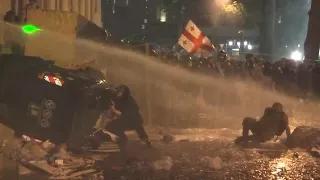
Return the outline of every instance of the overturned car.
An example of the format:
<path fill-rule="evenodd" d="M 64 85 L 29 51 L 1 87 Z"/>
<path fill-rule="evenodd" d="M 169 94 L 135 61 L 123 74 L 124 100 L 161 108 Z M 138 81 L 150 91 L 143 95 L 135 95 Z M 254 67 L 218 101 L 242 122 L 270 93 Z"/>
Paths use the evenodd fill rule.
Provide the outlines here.
<path fill-rule="evenodd" d="M 1 103 L 5 104 L 8 110 L 5 118 L 0 119 L 0 123 L 14 130 L 16 136 L 26 135 L 42 141 L 49 140 L 55 144 L 67 143 L 71 138 L 79 142 L 91 131 L 95 122 L 104 110 L 104 103 L 112 99 L 114 91 L 108 83 L 104 75 L 100 71 L 90 67 L 72 70 L 56 66 L 53 61 L 46 60 L 36 57 L 5 54 L 0 56 L 0 99 Z"/>

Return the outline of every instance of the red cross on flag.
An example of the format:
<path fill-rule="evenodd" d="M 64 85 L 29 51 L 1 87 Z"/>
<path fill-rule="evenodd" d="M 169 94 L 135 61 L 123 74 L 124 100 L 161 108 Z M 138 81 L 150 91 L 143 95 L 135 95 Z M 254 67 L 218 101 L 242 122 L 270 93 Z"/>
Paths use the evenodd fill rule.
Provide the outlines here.
<path fill-rule="evenodd" d="M 184 49 L 190 53 L 193 53 L 198 54 L 202 56 L 211 54 L 215 49 L 215 48 L 210 41 L 201 31 L 190 19 L 187 25 L 186 25 L 182 34 L 178 42 Z"/>

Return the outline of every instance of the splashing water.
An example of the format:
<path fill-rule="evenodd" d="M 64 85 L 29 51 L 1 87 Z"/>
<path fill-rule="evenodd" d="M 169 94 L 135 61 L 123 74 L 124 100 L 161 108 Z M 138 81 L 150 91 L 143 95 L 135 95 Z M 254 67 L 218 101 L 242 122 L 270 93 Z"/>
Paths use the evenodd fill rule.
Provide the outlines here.
<path fill-rule="evenodd" d="M 266 106 L 270 106 L 275 101 L 283 103 L 285 107 L 292 107 L 299 102 L 294 99 L 266 90 L 254 83 L 237 80 L 230 80 L 214 77 L 210 77 L 187 71 L 187 70 L 163 64 L 157 60 L 128 50 L 123 50 L 110 46 L 82 39 L 78 39 L 74 40 L 72 37 L 44 30 L 36 34 L 25 37 L 26 51 L 27 55 L 39 56 L 45 59 L 51 60 L 55 60 L 57 64 L 64 65 L 71 63 L 79 63 L 95 59 L 97 68 L 103 69 L 107 68 L 107 77 L 112 84 L 126 84 L 130 87 L 140 106 L 146 122 L 158 125 L 181 127 L 208 127 L 213 128 L 217 127 L 232 128 L 241 126 L 241 122 L 244 116 L 260 116 Z M 304 106 L 299 105 L 300 109 L 295 111 L 296 123 L 313 123 L 312 118 L 317 111 L 317 104 L 302 105 Z M 206 104 L 204 105 L 196 105 L 197 97 L 201 89 L 203 89 L 203 94 Z M 206 114 L 207 118 L 198 118 L 198 112 Z M 32 50 L 28 48 L 32 46 Z"/>

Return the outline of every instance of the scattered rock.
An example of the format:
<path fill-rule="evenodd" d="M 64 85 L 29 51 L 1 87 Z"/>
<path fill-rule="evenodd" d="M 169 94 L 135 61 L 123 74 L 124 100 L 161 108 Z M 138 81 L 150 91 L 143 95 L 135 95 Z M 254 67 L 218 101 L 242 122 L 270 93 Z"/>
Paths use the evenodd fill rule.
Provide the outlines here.
<path fill-rule="evenodd" d="M 309 150 L 310 150 L 314 147 L 318 147 L 316 146 L 320 145 L 320 128 L 316 128 L 307 126 L 298 126 L 292 133 L 290 137 L 288 138 L 287 145 L 291 148 L 299 147 L 302 148 Z"/>
<path fill-rule="evenodd" d="M 169 143 L 175 140 L 175 137 L 170 135 L 164 135 L 162 139 L 164 141 L 162 142 Z"/>
<path fill-rule="evenodd" d="M 223 168 L 223 162 L 221 158 L 220 157 L 216 157 L 212 158 L 207 156 L 202 158 L 201 159 L 200 161 L 206 165 L 206 166 L 215 170 L 219 170 Z"/>
<path fill-rule="evenodd" d="M 173 165 L 173 161 L 171 157 L 167 156 L 164 157 L 160 160 L 158 160 L 152 163 L 152 168 L 155 170 L 163 170 L 167 171 L 171 170 L 171 169 Z"/>
<path fill-rule="evenodd" d="M 311 149 L 311 154 L 316 157 L 320 157 L 320 148 L 317 148 L 315 147 Z"/>

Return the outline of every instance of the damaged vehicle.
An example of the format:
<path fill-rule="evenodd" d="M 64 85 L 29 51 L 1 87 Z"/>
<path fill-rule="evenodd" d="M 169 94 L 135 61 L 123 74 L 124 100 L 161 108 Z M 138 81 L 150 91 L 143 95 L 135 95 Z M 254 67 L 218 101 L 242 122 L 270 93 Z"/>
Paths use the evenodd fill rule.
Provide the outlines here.
<path fill-rule="evenodd" d="M 26 135 L 42 141 L 50 140 L 54 144 L 70 143 L 70 137 L 81 141 L 89 134 L 93 126 L 98 118 L 104 110 L 101 105 L 101 101 L 111 98 L 114 92 L 113 88 L 109 85 L 103 73 L 91 67 L 85 67 L 70 69 L 57 66 L 53 61 L 47 60 L 37 57 L 26 56 L 7 54 L 2 54 L 0 58 L 0 102 L 6 105 L 7 112 L 5 118 L 1 118 L 1 123 L 15 131 L 15 135 L 19 137 Z"/>

